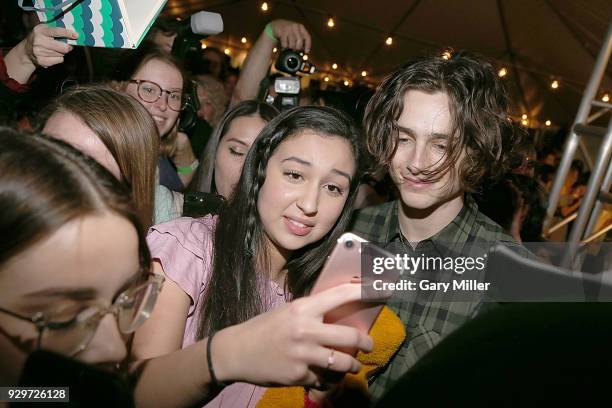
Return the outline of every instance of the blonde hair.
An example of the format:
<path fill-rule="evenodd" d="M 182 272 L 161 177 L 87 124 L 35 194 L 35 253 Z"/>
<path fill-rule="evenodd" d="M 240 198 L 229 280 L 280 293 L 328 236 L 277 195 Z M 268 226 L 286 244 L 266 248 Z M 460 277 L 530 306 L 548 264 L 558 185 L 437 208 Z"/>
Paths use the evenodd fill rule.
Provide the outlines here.
<path fill-rule="evenodd" d="M 199 87 L 206 92 L 210 99 L 215 111 L 214 115 L 210 122 L 211 127 L 215 128 L 223 116 L 228 104 L 228 98 L 224 87 L 222 83 L 211 75 L 199 75 L 195 77 L 195 79 Z"/>
<path fill-rule="evenodd" d="M 154 121 L 145 108 L 135 99 L 123 93 L 101 85 L 90 85 L 72 89 L 58 97 L 46 110 L 44 116 L 47 120 L 52 114 L 62 111 L 74 114 L 98 136 L 118 164 L 123 179 L 131 189 L 132 197 L 140 219 L 146 229 L 153 224 L 154 193 L 156 182 L 156 174 L 160 145 L 158 132 Z"/>

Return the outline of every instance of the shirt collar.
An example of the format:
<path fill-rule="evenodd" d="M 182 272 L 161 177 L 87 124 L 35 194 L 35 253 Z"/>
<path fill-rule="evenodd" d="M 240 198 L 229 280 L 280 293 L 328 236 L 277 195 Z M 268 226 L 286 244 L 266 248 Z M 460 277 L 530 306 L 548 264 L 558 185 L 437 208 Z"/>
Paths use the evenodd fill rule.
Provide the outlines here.
<path fill-rule="evenodd" d="M 436 244 L 442 244 L 454 250 L 460 250 L 467 243 L 470 238 L 470 232 L 478 214 L 478 208 L 476 203 L 470 194 L 465 194 L 464 205 L 458 214 L 450 223 L 437 233 L 422 242 L 431 241 Z M 389 243 L 395 240 L 399 240 L 401 231 L 399 226 L 398 209 L 401 200 L 397 200 L 393 205 L 389 206 L 388 214 L 385 218 L 385 224 L 382 231 L 386 231 L 385 242 Z"/>

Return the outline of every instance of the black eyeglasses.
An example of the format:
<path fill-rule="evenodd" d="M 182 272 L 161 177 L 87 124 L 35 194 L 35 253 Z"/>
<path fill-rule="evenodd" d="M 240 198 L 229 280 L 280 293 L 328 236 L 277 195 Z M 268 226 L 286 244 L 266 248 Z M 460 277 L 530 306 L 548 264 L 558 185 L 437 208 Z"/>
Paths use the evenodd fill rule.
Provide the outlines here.
<path fill-rule="evenodd" d="M 166 90 L 156 83 L 151 81 L 134 79 L 128 82 L 137 84 L 137 92 L 139 97 L 144 101 L 149 103 L 153 103 L 159 100 L 165 92 L 167 95 L 166 103 L 169 108 L 175 111 L 179 111 L 183 109 L 184 103 L 182 91 L 175 90 L 173 91 Z"/>
<path fill-rule="evenodd" d="M 159 292 L 164 281 L 164 276 L 152 273 L 147 281 L 119 294 L 112 306 L 93 305 L 81 310 L 80 305 L 76 311 L 74 305 L 58 309 L 50 313 L 37 312 L 31 318 L 0 307 L 0 312 L 31 323 L 37 327 L 38 333 L 37 347 L 59 352 L 72 356 L 82 352 L 93 338 L 100 322 L 105 315 L 109 313 L 113 314 L 117 320 L 120 331 L 124 333 L 132 333 L 145 322 L 152 312 Z"/>

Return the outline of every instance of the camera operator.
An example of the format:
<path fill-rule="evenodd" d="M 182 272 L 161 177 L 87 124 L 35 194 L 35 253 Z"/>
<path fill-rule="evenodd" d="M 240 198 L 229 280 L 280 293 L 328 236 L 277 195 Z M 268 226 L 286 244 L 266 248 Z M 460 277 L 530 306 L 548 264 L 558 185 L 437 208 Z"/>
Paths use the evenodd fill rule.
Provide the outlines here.
<path fill-rule="evenodd" d="M 278 19 L 268 23 L 251 49 L 244 63 L 240 76 L 233 93 L 231 101 L 231 106 L 241 101 L 252 99 L 256 99 L 258 92 L 260 83 L 266 76 L 269 69 L 273 48 L 278 45 L 283 48 L 290 48 L 297 51 L 302 50 L 306 53 L 310 52 L 311 46 L 311 36 L 302 24 L 287 20 Z"/>

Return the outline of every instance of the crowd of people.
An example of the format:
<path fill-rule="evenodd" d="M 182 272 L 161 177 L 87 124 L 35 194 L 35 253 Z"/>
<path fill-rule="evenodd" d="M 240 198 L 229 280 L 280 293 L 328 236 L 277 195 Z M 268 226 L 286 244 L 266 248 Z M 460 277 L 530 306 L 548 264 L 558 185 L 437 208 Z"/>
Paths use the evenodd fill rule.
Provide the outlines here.
<path fill-rule="evenodd" d="M 390 251 L 415 255 L 447 244 L 468 252 L 471 246 L 503 243 L 518 249 L 522 241 L 542 241 L 542 222 L 557 155 L 538 157 L 528 133 L 508 120 L 509 97 L 490 62 L 466 51 L 455 51 L 448 60 L 437 55 L 414 58 L 391 74 L 372 93 L 362 118 L 338 108 L 323 97 L 310 98 L 307 105 L 281 110 L 257 98 L 269 83 L 267 78 L 274 47 L 310 51 L 312 37 L 303 25 L 289 20 L 272 20 L 261 33 L 240 70 L 231 67 L 225 55 L 212 47 L 187 57 L 171 53 L 178 32 L 171 20 L 161 18 L 140 47 L 116 58 L 116 67 L 88 82 L 57 91 L 38 111 L 23 106 L 50 68 L 60 66 L 75 48 L 59 40 L 78 36 L 69 29 L 37 25 L 0 59 L 0 205 L 0 349 L 0 386 L 22 385 L 34 350 L 47 350 L 124 375 L 136 407 L 348 406 L 376 402 L 413 366 L 447 336 L 480 313 L 481 299 L 458 304 L 441 294 L 411 302 L 389 303 L 368 335 L 355 328 L 324 321 L 328 311 L 361 298 L 360 284 L 346 284 L 313 295 L 309 294 L 340 234 L 350 230 Z M 578 209 L 587 177 L 579 161 L 575 163 L 563 191 L 558 215 L 566 217 Z M 189 100 L 196 97 L 198 108 L 187 122 Z M 397 328 L 380 333 L 376 325 Z M 369 355 L 384 355 L 373 363 Z M 356 356 L 341 350 L 358 349 Z"/>

